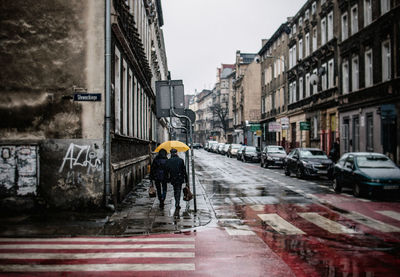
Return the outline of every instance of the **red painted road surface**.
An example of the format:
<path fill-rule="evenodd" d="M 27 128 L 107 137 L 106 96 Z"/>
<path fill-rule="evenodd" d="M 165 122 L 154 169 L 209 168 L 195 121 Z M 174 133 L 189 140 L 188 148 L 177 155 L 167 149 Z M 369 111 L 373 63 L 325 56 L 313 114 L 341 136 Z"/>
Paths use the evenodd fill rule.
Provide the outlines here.
<path fill-rule="evenodd" d="M 98 238 L 76 238 L 59 241 L 50 239 L 46 239 L 38 241 L 32 240 L 20 241 L 13 239 L 6 241 L 0 239 L 0 272 L 0 276 L 225 276 L 294 276 L 289 267 L 256 236 L 230 236 L 223 228 L 214 228 L 185 234 L 156 235 L 128 238 L 111 238 L 112 242 L 99 241 Z M 134 253 L 139 253 L 143 255 L 154 252 L 169 255 L 189 255 L 189 257 L 171 257 L 99 258 L 102 254 L 109 255 L 115 254 L 124 256 Z M 74 254 L 76 258 L 56 256 L 60 254 L 66 255 Z M 127 239 L 144 239 L 141 241 L 126 242 Z M 56 254 L 48 257 L 38 256 L 42 254 Z M 90 258 L 90 255 L 99 255 L 95 258 Z M 177 241 L 168 241 L 164 239 L 173 239 Z M 32 257 L 23 256 L 32 253 Z M 77 255 L 89 254 L 89 257 Z M 12 273 L 9 271 L 21 271 Z"/>

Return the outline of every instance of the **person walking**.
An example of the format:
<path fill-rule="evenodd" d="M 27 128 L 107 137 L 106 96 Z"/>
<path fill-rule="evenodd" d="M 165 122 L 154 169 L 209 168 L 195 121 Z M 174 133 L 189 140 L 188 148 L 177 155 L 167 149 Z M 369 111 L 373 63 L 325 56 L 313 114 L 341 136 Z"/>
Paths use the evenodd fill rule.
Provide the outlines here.
<path fill-rule="evenodd" d="M 184 162 L 178 155 L 176 149 L 171 149 L 170 154 L 171 152 L 171 156 L 170 158 L 167 162 L 167 170 L 169 178 L 170 181 L 173 186 L 174 190 L 175 206 L 176 210 L 180 210 L 180 200 L 182 188 L 182 184 L 184 183 L 188 183 L 188 178 Z"/>
<path fill-rule="evenodd" d="M 166 197 L 167 191 L 167 186 L 168 178 L 166 166 L 168 160 L 167 156 L 167 152 L 165 149 L 161 149 L 151 165 L 150 174 L 150 179 L 155 182 L 155 184 L 159 201 L 159 207 L 162 209 L 164 206 L 164 202 Z"/>

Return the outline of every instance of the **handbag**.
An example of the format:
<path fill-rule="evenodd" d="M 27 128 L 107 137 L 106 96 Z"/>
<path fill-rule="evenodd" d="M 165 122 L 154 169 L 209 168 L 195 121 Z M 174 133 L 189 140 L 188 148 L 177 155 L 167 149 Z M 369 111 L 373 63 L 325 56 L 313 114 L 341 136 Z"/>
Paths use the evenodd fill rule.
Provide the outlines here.
<path fill-rule="evenodd" d="M 184 196 L 183 199 L 185 201 L 189 201 L 193 199 L 193 194 L 192 194 L 188 185 L 186 185 L 183 189 Z"/>
<path fill-rule="evenodd" d="M 156 197 L 156 189 L 153 182 L 152 182 L 148 190 L 149 196 L 149 197 L 153 198 Z"/>

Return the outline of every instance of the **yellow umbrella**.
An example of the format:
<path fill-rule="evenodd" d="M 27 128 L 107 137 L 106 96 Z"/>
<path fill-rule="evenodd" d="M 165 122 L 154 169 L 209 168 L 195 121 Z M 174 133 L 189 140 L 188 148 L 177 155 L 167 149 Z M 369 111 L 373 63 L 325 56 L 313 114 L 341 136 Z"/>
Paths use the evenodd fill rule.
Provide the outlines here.
<path fill-rule="evenodd" d="M 159 152 L 162 149 L 164 149 L 169 153 L 171 149 L 175 149 L 179 152 L 184 152 L 190 149 L 187 145 L 179 141 L 166 141 L 159 145 L 155 150 L 155 152 Z"/>

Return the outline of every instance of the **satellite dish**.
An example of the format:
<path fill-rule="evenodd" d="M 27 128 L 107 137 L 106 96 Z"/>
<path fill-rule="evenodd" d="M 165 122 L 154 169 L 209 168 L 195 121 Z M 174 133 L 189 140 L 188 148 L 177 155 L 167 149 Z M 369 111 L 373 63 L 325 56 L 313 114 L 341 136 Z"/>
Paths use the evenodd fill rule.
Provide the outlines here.
<path fill-rule="evenodd" d="M 319 83 L 319 79 L 318 75 L 314 74 L 313 73 L 310 77 L 310 84 L 313 85 L 317 85 Z"/>

